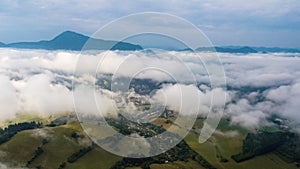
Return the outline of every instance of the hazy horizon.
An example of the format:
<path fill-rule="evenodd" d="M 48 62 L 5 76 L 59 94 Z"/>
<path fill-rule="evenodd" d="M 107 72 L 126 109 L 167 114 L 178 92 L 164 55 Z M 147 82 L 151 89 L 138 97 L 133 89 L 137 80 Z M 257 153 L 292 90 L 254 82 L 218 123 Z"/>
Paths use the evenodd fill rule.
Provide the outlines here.
<path fill-rule="evenodd" d="M 184 45 L 179 41 L 175 41 L 170 37 L 166 37 L 162 36 L 152 37 L 143 35 L 143 36 L 144 37 L 140 38 L 133 37 L 128 40 L 123 41 L 121 42 L 126 42 L 138 45 L 144 44 L 141 46 L 145 48 L 145 49 L 149 48 L 153 48 L 170 49 L 170 50 L 175 49 L 188 49 L 189 47 Z M 80 34 L 86 36 L 90 37 L 90 35 L 89 35 L 71 30 L 64 30 L 64 31 L 57 33 L 53 36 L 47 39 L 48 38 L 42 38 L 38 40 L 26 41 L 21 41 L 19 40 L 7 43 L 4 43 L 0 38 L 0 43 L 9 44 L 23 42 L 34 42 L 47 41 L 51 40 L 65 32 L 72 32 Z M 278 48 L 295 49 L 300 50 L 300 46 L 299 48 L 291 47 L 269 46 L 261 46 L 241 45 L 235 45 L 229 44 L 217 45 L 211 44 L 215 46 L 212 47 L 255 47 Z M 147 43 L 143 42 L 143 40 L 147 40 Z M 102 39 L 105 40 L 114 40 L 112 39 Z M 201 47 L 207 47 L 205 46 L 198 46 Z"/>
<path fill-rule="evenodd" d="M 65 30 L 71 30 L 88 35 L 91 35 L 100 28 L 114 20 L 132 13 L 148 11 L 169 13 L 183 18 L 192 23 L 206 34 L 215 46 L 233 45 L 246 46 L 282 47 L 295 48 L 300 48 L 300 22 L 299 13 L 300 3 L 296 0 L 278 1 L 280 0 L 254 1 L 244 1 L 232 0 L 228 1 L 222 0 L 212 2 L 208 1 L 190 1 L 186 2 L 178 1 L 165 1 L 152 3 L 149 1 L 124 1 L 120 2 L 104 1 L 95 1 L 91 0 L 84 3 L 77 1 L 68 2 L 50 1 L 37 2 L 35 1 L 2 1 L 0 7 L 0 20 L 3 24 L 0 28 L 0 41 L 4 43 L 8 43 L 20 41 L 36 41 L 44 39 L 50 39 Z"/>

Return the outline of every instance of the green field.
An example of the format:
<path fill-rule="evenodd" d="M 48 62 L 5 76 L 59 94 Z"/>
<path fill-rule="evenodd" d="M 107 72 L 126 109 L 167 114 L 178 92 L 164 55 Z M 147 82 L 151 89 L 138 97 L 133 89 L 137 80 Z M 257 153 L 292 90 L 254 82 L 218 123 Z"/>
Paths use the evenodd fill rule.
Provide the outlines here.
<path fill-rule="evenodd" d="M 66 169 L 107 169 L 111 167 L 113 165 L 118 161 L 121 160 L 121 157 L 116 156 L 100 148 L 96 148 L 78 160 L 77 162 L 67 165 Z"/>
<path fill-rule="evenodd" d="M 164 164 L 153 164 L 149 167 L 152 169 L 206 169 L 203 167 L 198 163 L 194 161 L 190 160 L 188 162 L 176 161 L 172 163 Z"/>
<path fill-rule="evenodd" d="M 73 123 L 74 124 L 67 125 L 51 128 L 47 128 L 24 131 L 20 132 L 14 136 L 11 140 L 1 145 L 0 146 L 0 151 L 5 152 L 5 156 L 1 158 L 1 162 L 5 163 L 9 163 L 13 167 L 24 167 L 28 160 L 32 158 L 37 147 L 41 146 L 44 151 L 44 153 L 36 158 L 28 167 L 34 168 L 41 165 L 44 169 L 53 169 L 58 168 L 61 163 L 66 162 L 68 157 L 72 154 L 77 151 L 81 148 L 85 146 L 84 143 L 79 143 L 78 141 L 71 137 L 71 133 L 80 131 L 81 129 L 79 124 Z M 105 151 L 102 149 L 97 147 L 74 163 L 67 163 L 65 168 L 74 169 L 97 169 L 101 168 L 105 169 L 109 168 L 116 162 L 121 159 L 121 158 Z M 49 144 L 42 145 L 42 140 L 45 138 L 49 138 Z M 89 144 L 90 140 L 85 141 Z"/>
<path fill-rule="evenodd" d="M 34 137 L 31 136 L 33 132 L 31 131 L 23 131 L 14 136 L 11 140 L 5 143 L 0 145 L 0 151 L 6 153 L 4 154 L 6 155 L 1 157 L 1 162 L 6 163 L 6 162 L 10 163 L 13 167 L 20 166 L 24 166 L 24 165 L 33 155 L 36 148 L 41 144 L 42 140 L 42 139 Z"/>
<path fill-rule="evenodd" d="M 198 139 L 199 135 L 193 132 L 191 132 L 185 139 L 189 146 L 201 155 L 213 165 L 221 169 L 257 169 L 255 168 L 264 169 L 297 169 L 296 165 L 293 163 L 288 164 L 281 159 L 273 153 L 268 153 L 240 163 L 237 163 L 233 160 L 231 158 L 232 155 L 240 153 L 242 150 L 243 139 L 247 136 L 248 131 L 238 126 L 234 126 L 230 125 L 228 121 L 224 119 L 222 119 L 217 129 L 217 130 L 209 140 L 202 144 L 198 144 Z M 195 128 L 202 127 L 203 119 L 197 119 L 195 126 Z M 234 132 L 239 133 L 233 137 L 225 133 Z M 228 162 L 220 162 L 220 156 L 228 160 Z M 220 130 L 223 134 L 220 134 Z"/>
<path fill-rule="evenodd" d="M 73 122 L 69 124 L 55 127 L 47 127 L 40 129 L 28 130 L 20 132 L 7 142 L 0 145 L 0 158 L 2 163 L 7 164 L 11 167 L 24 167 L 35 168 L 41 165 L 43 169 L 57 169 L 61 164 L 66 163 L 65 169 L 107 169 L 114 165 L 117 161 L 121 161 L 122 157 L 114 155 L 106 151 L 99 147 L 96 147 L 73 163 L 67 162 L 68 158 L 74 153 L 85 147 L 92 144 L 92 143 L 84 133 L 78 122 Z M 185 140 L 189 146 L 207 160 L 212 165 L 220 169 L 297 169 L 295 163 L 286 163 L 274 153 L 268 153 L 240 163 L 236 163 L 230 156 L 240 153 L 242 150 L 243 139 L 247 136 L 248 131 L 238 126 L 231 126 L 227 120 L 222 119 L 216 131 L 211 138 L 202 144 L 198 143 L 199 132 L 203 125 L 204 119 L 197 119 L 193 129 L 186 137 Z M 204 169 L 200 164 L 188 158 L 187 162 L 181 161 L 169 162 L 165 164 L 151 164 L 150 169 Z M 33 157 L 38 147 L 42 148 L 44 152 L 36 158 L 28 165 L 25 164 Z M 164 119 L 159 119 L 152 123 L 167 128 L 172 124 L 166 124 Z M 80 134 L 80 138 L 76 139 L 70 136 L 75 132 Z M 44 139 L 50 140 L 47 144 L 43 144 Z M 276 130 L 272 128 L 263 128 L 266 130 Z M 221 161 L 223 159 L 229 160 L 227 162 Z M 139 169 L 139 167 L 134 167 L 133 169 Z"/>

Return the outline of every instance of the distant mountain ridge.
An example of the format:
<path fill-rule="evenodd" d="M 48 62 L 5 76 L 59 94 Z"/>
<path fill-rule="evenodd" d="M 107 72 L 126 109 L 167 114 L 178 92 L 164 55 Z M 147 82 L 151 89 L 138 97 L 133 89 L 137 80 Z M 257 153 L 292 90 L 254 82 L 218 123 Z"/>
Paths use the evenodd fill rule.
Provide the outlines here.
<path fill-rule="evenodd" d="M 75 32 L 69 31 L 65 31 L 57 36 L 51 40 L 44 40 L 36 42 L 21 42 L 6 44 L 0 43 L 0 47 L 22 48 L 23 49 L 35 49 L 56 50 L 71 50 L 80 51 L 84 47 L 85 50 L 140 50 L 144 49 L 141 46 L 132 44 L 130 43 L 114 41 L 109 40 L 95 39 Z M 88 42 L 88 46 L 83 46 L 87 43 L 85 42 Z"/>
<path fill-rule="evenodd" d="M 254 49 L 260 52 L 277 52 L 281 53 L 279 52 L 295 53 L 300 53 L 300 49 L 287 48 L 271 47 L 272 48 L 268 47 L 251 47 Z"/>
<path fill-rule="evenodd" d="M 231 53 L 245 53 L 243 54 L 250 53 L 300 53 L 300 51 L 299 49 L 287 48 L 269 47 L 257 47 L 239 46 L 222 46 L 220 47 L 200 47 L 195 50 L 198 51 L 208 51 L 212 52 Z"/>
<path fill-rule="evenodd" d="M 80 51 L 84 47 L 84 50 L 142 50 L 143 48 L 141 44 L 136 44 L 125 42 L 121 42 L 109 40 L 97 39 L 93 38 L 71 31 L 66 31 L 49 40 L 44 40 L 36 42 L 21 42 L 11 43 L 7 44 L 0 42 L 0 47 L 9 48 L 35 49 L 56 50 L 69 50 Z M 213 47 L 198 47 L 195 51 L 207 51 L 211 52 L 232 53 L 240 53 L 244 54 L 253 53 L 281 53 L 285 52 L 290 53 L 300 53 L 300 49 L 287 48 L 271 47 L 263 47 L 241 46 L 217 46 Z M 174 51 L 193 51 L 192 49 L 188 48 L 173 48 L 157 47 L 160 49 Z M 89 44 L 86 46 L 83 46 L 88 42 Z M 146 46 L 145 49 L 149 49 Z"/>
<path fill-rule="evenodd" d="M 253 49 L 254 48 L 249 47 L 245 46 L 247 47 L 232 48 L 220 47 L 200 47 L 195 50 L 198 51 L 209 51 L 213 52 L 230 53 L 257 53 L 259 52 Z"/>

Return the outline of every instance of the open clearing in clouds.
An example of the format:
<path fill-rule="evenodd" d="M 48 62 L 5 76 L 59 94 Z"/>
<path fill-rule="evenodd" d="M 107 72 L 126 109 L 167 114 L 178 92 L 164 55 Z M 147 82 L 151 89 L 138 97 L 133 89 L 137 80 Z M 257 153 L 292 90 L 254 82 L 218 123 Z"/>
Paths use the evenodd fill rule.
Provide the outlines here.
<path fill-rule="evenodd" d="M 269 118 L 276 115 L 282 119 L 286 119 L 291 130 L 300 132 L 299 104 L 300 94 L 300 54 L 279 53 L 259 54 L 229 54 L 219 53 L 223 64 L 227 80 L 227 91 L 218 88 L 212 90 L 209 86 L 209 78 L 197 54 L 207 60 L 211 60 L 207 66 L 214 66 L 214 53 L 198 53 L 166 51 L 157 51 L 156 57 L 149 57 L 148 51 L 137 51 L 133 52 L 117 51 L 101 52 L 97 54 L 84 54 L 84 59 L 80 60 L 85 66 L 77 67 L 78 75 L 74 76 L 73 72 L 79 57 L 80 53 L 67 51 L 22 50 L 10 49 L 0 49 L 0 121 L 11 120 L 20 114 L 33 113 L 43 116 L 49 116 L 49 114 L 70 111 L 74 111 L 72 81 L 79 84 L 85 84 L 74 89 L 74 94 L 82 97 L 76 111 L 97 114 L 98 110 L 92 104 L 90 93 L 94 91 L 94 84 L 96 80 L 94 76 L 95 70 L 93 69 L 98 63 L 99 57 L 109 56 L 99 70 L 101 74 L 113 74 L 129 55 L 131 60 L 121 72 L 121 76 L 130 76 L 133 70 L 142 68 L 146 62 L 158 67 L 163 67 L 171 74 L 180 77 L 180 81 L 165 84 L 153 95 L 152 99 L 163 102 L 171 109 L 178 110 L 178 104 L 174 98 L 179 97 L 176 93 L 179 85 L 185 94 L 183 98 L 197 98 L 200 102 L 200 112 L 196 112 L 200 116 L 206 116 L 209 110 L 212 92 L 222 96 L 226 92 L 227 97 L 224 115 L 234 124 L 238 124 L 250 129 L 254 129 L 264 125 L 273 125 Z M 115 98 L 119 94 L 99 87 L 96 97 L 101 104 L 101 113 L 116 113 L 116 105 Z M 138 78 L 165 82 L 172 81 L 170 77 L 158 72 L 146 72 L 139 75 Z M 197 83 L 193 84 L 190 80 L 190 73 L 182 67 L 183 63 L 189 67 L 193 73 Z M 185 113 L 195 113 L 195 108 L 190 105 L 182 105 Z M 224 97 L 216 97 L 216 103 L 223 104 Z M 161 100 L 163 94 L 165 99 Z"/>

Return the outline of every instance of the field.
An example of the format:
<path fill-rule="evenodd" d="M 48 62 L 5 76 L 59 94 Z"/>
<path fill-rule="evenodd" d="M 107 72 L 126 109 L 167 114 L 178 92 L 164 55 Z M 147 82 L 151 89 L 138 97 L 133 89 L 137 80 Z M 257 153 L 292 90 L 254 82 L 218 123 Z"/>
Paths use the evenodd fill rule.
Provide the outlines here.
<path fill-rule="evenodd" d="M 36 158 L 28 167 L 32 167 L 43 166 L 43 169 L 53 169 L 58 168 L 60 164 L 67 161 L 67 158 L 72 154 L 88 144 L 90 144 L 90 140 L 86 139 L 86 140 L 83 139 L 79 142 L 71 137 L 71 133 L 76 132 L 81 132 L 80 124 L 74 122 L 73 124 L 50 128 L 37 129 L 33 130 L 23 131 L 14 136 L 11 140 L 1 145 L 0 146 L 0 151 L 5 152 L 5 156 L 1 157 L 1 162 L 5 163 L 8 162 L 14 167 L 25 167 L 24 164 L 33 157 L 35 151 L 40 145 L 44 151 L 44 153 Z M 97 169 L 101 168 L 105 169 L 109 168 L 116 162 L 122 158 L 109 153 L 100 148 L 97 147 L 74 163 L 67 163 L 65 168 L 74 169 Z M 42 140 L 45 138 L 50 138 L 49 143 L 42 145 Z M 12 159 L 14 159 L 15 163 L 11 163 Z"/>
<path fill-rule="evenodd" d="M 189 146 L 201 155 L 213 165 L 221 169 L 251 169 L 255 168 L 266 169 L 293 169 L 298 167 L 293 163 L 289 164 L 285 162 L 276 155 L 274 153 L 270 153 L 259 156 L 241 163 L 237 163 L 231 159 L 231 155 L 233 155 L 242 152 L 242 142 L 246 135 L 248 131 L 240 127 L 236 126 L 231 126 L 226 119 L 222 119 L 217 129 L 218 130 L 214 134 L 209 140 L 202 144 L 198 144 L 198 137 L 200 136 L 195 133 L 191 132 L 185 139 Z M 203 120 L 199 118 L 196 122 L 195 127 L 202 126 Z M 229 162 L 220 162 L 221 157 L 227 159 Z M 232 136 L 230 133 L 238 133 Z"/>
<path fill-rule="evenodd" d="M 152 169 L 206 169 L 197 163 L 197 162 L 190 160 L 188 162 L 176 161 L 174 163 L 164 164 L 153 164 L 149 167 Z"/>
<path fill-rule="evenodd" d="M 2 164 L 9 163 L 11 167 L 24 167 L 35 168 L 40 166 L 44 169 L 54 169 L 65 163 L 64 169 L 105 169 L 109 168 L 123 158 L 112 154 L 96 146 L 89 152 L 72 163 L 67 162 L 69 157 L 74 153 L 85 147 L 93 144 L 84 133 L 78 122 L 73 122 L 68 124 L 55 127 L 47 127 L 40 129 L 28 130 L 20 132 L 7 142 L 0 145 L 0 156 Z M 220 169 L 251 169 L 255 168 L 268 169 L 297 169 L 295 163 L 287 163 L 273 153 L 268 153 L 240 163 L 237 163 L 230 157 L 241 152 L 243 140 L 247 136 L 248 131 L 240 127 L 230 125 L 227 120 L 222 119 L 215 133 L 209 140 L 202 144 L 198 143 L 199 132 L 203 125 L 204 119 L 197 119 L 192 131 L 186 136 L 185 141 L 192 149 L 198 153 L 214 166 Z M 151 164 L 150 169 L 205 169 L 200 164 L 188 158 L 187 162 L 181 161 L 170 162 L 163 164 Z M 167 129 L 171 124 L 165 119 L 160 118 L 152 123 L 158 126 L 161 126 Z M 34 156 L 38 147 L 42 148 L 44 152 L 36 157 L 30 164 L 26 164 Z M 74 132 L 79 133 L 80 137 L 75 139 L 71 136 Z M 271 128 L 266 128 L 266 130 L 275 130 Z M 139 169 L 139 167 L 133 167 L 132 169 Z M 47 143 L 42 143 L 47 139 Z"/>

